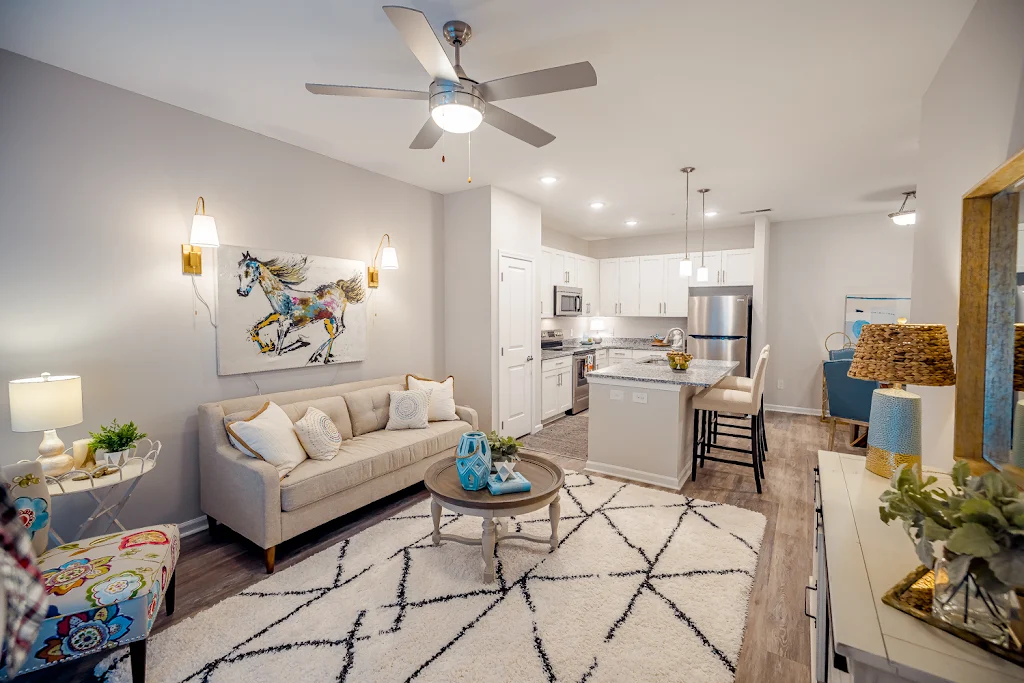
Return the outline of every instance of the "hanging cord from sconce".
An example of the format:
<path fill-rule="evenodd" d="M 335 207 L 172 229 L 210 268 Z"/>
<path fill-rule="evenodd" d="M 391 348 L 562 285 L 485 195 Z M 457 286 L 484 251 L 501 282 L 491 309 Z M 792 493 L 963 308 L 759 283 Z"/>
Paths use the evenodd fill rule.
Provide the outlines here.
<path fill-rule="evenodd" d="M 195 304 L 196 298 L 207 308 L 210 324 L 216 329 L 217 325 L 214 321 L 211 307 L 207 301 L 203 298 L 198 289 L 196 284 L 195 275 L 191 276 L 194 295 L 193 302 L 194 315 L 198 316 L 198 310 Z"/>
<path fill-rule="evenodd" d="M 261 389 L 257 382 L 256 381 L 250 374 L 246 374 L 246 377 L 256 386 L 257 394 L 257 395 L 261 395 L 262 393 Z"/>

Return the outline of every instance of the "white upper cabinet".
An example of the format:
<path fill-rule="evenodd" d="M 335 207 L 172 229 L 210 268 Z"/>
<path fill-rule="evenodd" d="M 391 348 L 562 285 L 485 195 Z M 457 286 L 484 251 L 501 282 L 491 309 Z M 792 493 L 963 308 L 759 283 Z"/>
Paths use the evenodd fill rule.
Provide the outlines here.
<path fill-rule="evenodd" d="M 601 259 L 599 263 L 599 277 L 600 289 L 598 315 L 611 316 L 618 315 L 619 305 L 619 275 L 620 271 L 618 259 Z"/>
<path fill-rule="evenodd" d="M 691 253 L 691 258 L 693 262 L 692 274 L 689 279 L 689 287 L 710 287 L 721 285 L 721 252 L 719 251 L 701 252 Z M 702 282 L 698 280 L 698 273 L 702 265 L 708 269 L 709 276 L 707 281 Z"/>
<path fill-rule="evenodd" d="M 684 254 L 672 254 L 664 256 L 664 276 L 665 288 L 664 299 L 665 305 L 663 315 L 669 317 L 686 317 L 688 313 L 689 277 L 680 275 L 680 263 L 684 258 Z"/>
<path fill-rule="evenodd" d="M 597 260 L 581 256 L 577 256 L 577 275 L 578 285 L 583 291 L 583 316 L 598 316 L 600 291 L 599 280 L 599 268 Z"/>
<path fill-rule="evenodd" d="M 753 285 L 754 279 L 754 268 L 755 254 L 753 249 L 743 249 L 739 250 L 727 250 L 722 252 L 720 284 L 728 286 Z"/>
<path fill-rule="evenodd" d="M 579 257 L 574 253 L 562 252 L 563 264 L 566 274 L 566 280 L 565 285 L 572 287 L 580 287 L 578 275 L 578 263 Z"/>
<path fill-rule="evenodd" d="M 639 282 L 640 276 L 639 257 L 619 258 L 619 315 L 626 316 L 640 316 L 640 291 Z"/>
<path fill-rule="evenodd" d="M 556 270 L 552 264 L 554 255 L 553 250 L 542 248 L 540 265 L 538 269 L 539 291 L 541 318 L 549 318 L 553 317 L 553 307 L 554 303 L 552 273 Z"/>
<path fill-rule="evenodd" d="M 639 293 L 638 308 L 640 316 L 654 317 L 663 315 L 665 306 L 664 287 L 665 273 L 664 256 L 639 256 Z"/>

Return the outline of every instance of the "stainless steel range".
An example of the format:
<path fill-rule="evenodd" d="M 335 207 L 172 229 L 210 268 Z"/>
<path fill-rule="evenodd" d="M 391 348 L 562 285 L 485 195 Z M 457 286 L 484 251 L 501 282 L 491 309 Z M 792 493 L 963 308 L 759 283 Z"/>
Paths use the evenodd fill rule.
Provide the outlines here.
<path fill-rule="evenodd" d="M 572 377 L 573 385 L 572 408 L 566 414 L 576 414 L 589 408 L 589 384 L 587 378 L 587 374 L 595 369 L 595 354 L 593 348 L 573 347 L 566 347 L 563 343 L 564 335 L 562 330 L 541 330 L 541 350 L 572 350 L 573 370 Z"/>

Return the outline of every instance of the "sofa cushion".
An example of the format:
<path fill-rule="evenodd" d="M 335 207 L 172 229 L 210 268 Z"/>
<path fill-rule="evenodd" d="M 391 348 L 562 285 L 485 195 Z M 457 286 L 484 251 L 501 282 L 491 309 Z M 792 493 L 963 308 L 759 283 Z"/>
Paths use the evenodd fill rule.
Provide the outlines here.
<path fill-rule="evenodd" d="M 304 416 L 309 407 L 314 407 L 328 415 L 334 423 L 343 439 L 353 438 L 352 427 L 344 397 L 338 396 L 334 396 L 280 405 L 294 424 Z M 223 420 L 225 427 L 232 422 L 248 419 L 256 410 L 242 410 L 226 415 Z"/>
<path fill-rule="evenodd" d="M 358 436 L 385 429 L 389 417 L 390 397 L 390 392 L 404 390 L 405 386 L 392 384 L 376 386 L 348 393 L 344 396 L 348 409 L 353 435 Z"/>
<path fill-rule="evenodd" d="M 294 469 L 281 483 L 281 504 L 284 511 L 291 511 L 318 501 L 372 479 L 388 474 L 425 458 L 455 447 L 462 434 L 472 429 L 471 425 L 462 421 L 431 422 L 426 429 L 394 431 L 380 430 L 343 441 L 339 454 L 330 461 L 306 460 Z"/>

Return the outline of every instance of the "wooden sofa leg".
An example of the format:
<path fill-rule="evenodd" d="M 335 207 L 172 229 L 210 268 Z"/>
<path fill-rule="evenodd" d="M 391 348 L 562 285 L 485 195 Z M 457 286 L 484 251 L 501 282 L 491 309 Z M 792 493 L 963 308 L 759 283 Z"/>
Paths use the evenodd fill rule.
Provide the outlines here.
<path fill-rule="evenodd" d="M 176 573 L 172 573 L 164 597 L 166 613 L 167 617 L 173 615 L 175 603 Z"/>
<path fill-rule="evenodd" d="M 273 573 L 275 568 L 275 556 L 276 546 L 274 546 L 264 550 L 265 557 L 266 571 L 269 574 Z"/>
<path fill-rule="evenodd" d="M 140 640 L 129 643 L 132 677 L 133 683 L 144 683 L 146 670 L 146 640 Z"/>

